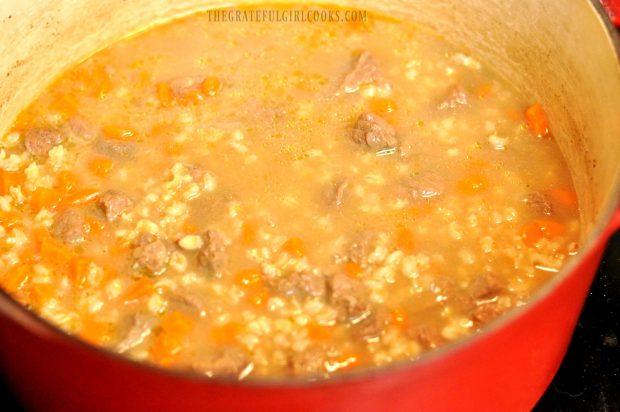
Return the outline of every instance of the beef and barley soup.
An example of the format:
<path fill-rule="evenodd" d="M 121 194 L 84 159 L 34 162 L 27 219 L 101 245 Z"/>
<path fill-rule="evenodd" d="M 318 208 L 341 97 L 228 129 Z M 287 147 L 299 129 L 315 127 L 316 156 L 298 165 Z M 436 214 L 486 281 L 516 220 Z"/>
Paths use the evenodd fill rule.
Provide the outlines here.
<path fill-rule="evenodd" d="M 69 333 L 134 359 L 168 367 L 190 369 L 206 376 L 242 379 L 265 376 L 327 377 L 352 368 L 376 366 L 409 359 L 476 331 L 511 308 L 521 305 L 578 250 L 578 209 L 571 178 L 549 127 L 543 106 L 529 96 L 522 96 L 472 56 L 409 23 L 367 14 L 362 22 L 216 22 L 204 11 L 127 38 L 99 52 L 64 73 L 16 119 L 13 128 L 2 137 L 0 155 L 0 285 L 20 303 Z"/>

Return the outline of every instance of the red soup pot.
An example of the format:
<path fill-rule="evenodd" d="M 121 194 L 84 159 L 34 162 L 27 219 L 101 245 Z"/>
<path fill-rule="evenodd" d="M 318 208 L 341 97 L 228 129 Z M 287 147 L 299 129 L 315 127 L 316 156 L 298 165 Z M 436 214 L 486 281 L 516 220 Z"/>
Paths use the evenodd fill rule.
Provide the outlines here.
<path fill-rule="evenodd" d="M 616 36 L 598 4 L 585 0 L 519 0 L 449 0 L 333 1 L 329 3 L 382 12 L 421 23 L 496 67 L 497 72 L 547 108 L 554 133 L 570 167 L 579 197 L 583 230 L 581 248 L 560 273 L 533 296 L 529 304 L 513 310 L 477 334 L 448 345 L 413 362 L 403 362 L 391 366 L 352 373 L 329 381 L 307 382 L 298 379 L 239 382 L 216 380 L 142 365 L 88 345 L 68 335 L 23 308 L 5 294 L 0 295 L 0 356 L 2 371 L 27 407 L 38 410 L 130 411 L 181 410 L 254 411 L 258 410 L 385 411 L 407 410 L 426 411 L 528 411 L 545 390 L 561 362 L 608 237 L 620 226 L 620 115 L 620 75 Z M 112 0 L 105 1 L 3 0 L 0 6 L 0 134 L 4 134 L 19 111 L 64 69 L 121 36 L 168 17 L 218 5 L 216 1 Z"/>

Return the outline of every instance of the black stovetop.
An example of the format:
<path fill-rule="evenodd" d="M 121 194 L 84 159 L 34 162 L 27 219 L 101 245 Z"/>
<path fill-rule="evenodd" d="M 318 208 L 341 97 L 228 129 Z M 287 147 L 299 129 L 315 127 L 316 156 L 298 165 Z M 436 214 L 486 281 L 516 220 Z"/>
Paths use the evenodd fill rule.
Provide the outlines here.
<path fill-rule="evenodd" d="M 612 239 L 602 262 L 581 316 L 564 362 L 552 383 L 534 410 L 538 412 L 609 412 L 620 411 L 620 348 L 618 344 L 620 332 L 620 231 Z M 0 411 L 24 411 L 0 379 Z"/>

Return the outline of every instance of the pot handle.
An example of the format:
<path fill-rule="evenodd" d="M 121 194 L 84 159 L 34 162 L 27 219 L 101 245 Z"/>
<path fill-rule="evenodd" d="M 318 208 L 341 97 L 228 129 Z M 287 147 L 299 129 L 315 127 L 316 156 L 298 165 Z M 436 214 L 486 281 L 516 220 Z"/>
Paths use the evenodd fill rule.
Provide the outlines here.
<path fill-rule="evenodd" d="M 620 29 L 620 0 L 600 0 L 601 4 L 605 9 L 610 19 L 617 28 Z"/>

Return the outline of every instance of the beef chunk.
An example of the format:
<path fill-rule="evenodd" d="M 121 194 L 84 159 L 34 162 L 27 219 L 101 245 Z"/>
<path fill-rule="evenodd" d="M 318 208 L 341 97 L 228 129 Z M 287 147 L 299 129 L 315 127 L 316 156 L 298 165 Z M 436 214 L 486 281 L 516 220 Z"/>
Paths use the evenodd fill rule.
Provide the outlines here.
<path fill-rule="evenodd" d="M 343 179 L 334 183 L 329 189 L 326 194 L 327 203 L 331 206 L 340 207 L 343 203 L 346 191 L 348 187 L 349 183 L 348 179 Z"/>
<path fill-rule="evenodd" d="M 426 325 L 416 325 L 408 330 L 408 335 L 422 345 L 426 349 L 434 349 L 436 348 L 445 342 L 445 338 L 442 337 L 440 331 L 437 327 L 433 327 Z"/>
<path fill-rule="evenodd" d="M 164 271 L 169 259 L 169 252 L 167 247 L 162 240 L 151 234 L 141 234 L 138 238 L 135 244 L 135 248 L 133 252 L 133 256 L 138 264 L 145 268 L 154 274 L 159 274 Z"/>
<path fill-rule="evenodd" d="M 275 284 L 274 289 L 278 292 L 288 297 L 292 297 L 294 296 L 299 298 L 310 297 L 324 297 L 326 294 L 326 281 L 324 276 L 315 274 L 311 272 L 296 272 L 291 274 L 279 277 L 274 280 Z"/>
<path fill-rule="evenodd" d="M 150 335 L 154 326 L 156 325 L 157 321 L 153 316 L 137 313 L 132 316 L 129 330 L 125 336 L 116 346 L 116 350 L 120 353 L 125 352 L 143 343 L 146 338 Z"/>
<path fill-rule="evenodd" d="M 506 291 L 505 283 L 498 278 L 489 274 L 478 276 L 469 286 L 468 291 L 472 298 L 478 301 L 483 299 L 484 301 L 494 299 Z"/>
<path fill-rule="evenodd" d="M 214 273 L 219 273 L 225 267 L 228 262 L 228 256 L 226 252 L 226 246 L 223 238 L 216 230 L 207 230 L 203 235 L 203 246 L 198 255 L 198 261 L 201 266 Z"/>
<path fill-rule="evenodd" d="M 314 347 L 301 352 L 294 352 L 289 357 L 289 366 L 293 375 L 298 376 L 319 376 L 326 373 L 325 363 L 327 359 L 325 351 L 320 348 Z"/>
<path fill-rule="evenodd" d="M 505 309 L 498 304 L 494 302 L 486 303 L 477 306 L 473 311 L 471 317 L 473 321 L 481 325 L 483 325 L 497 318 L 506 311 Z"/>
<path fill-rule="evenodd" d="M 379 88 L 386 90 L 390 90 L 390 86 L 385 80 L 375 60 L 369 52 L 363 51 L 357 60 L 352 70 L 346 75 L 340 88 L 341 92 L 348 93 L 353 93 L 359 90 L 360 87 L 369 84 L 373 84 Z"/>
<path fill-rule="evenodd" d="M 102 194 L 99 200 L 99 204 L 105 214 L 108 221 L 114 221 L 123 213 L 132 207 L 133 207 L 133 202 L 131 198 L 122 192 L 114 190 L 109 190 Z"/>
<path fill-rule="evenodd" d="M 432 173 L 425 173 L 407 179 L 402 182 L 400 187 L 402 196 L 404 199 L 416 201 L 424 199 L 430 199 L 438 197 L 443 193 L 445 185 L 445 180 L 439 175 Z"/>
<path fill-rule="evenodd" d="M 95 141 L 94 146 L 96 151 L 106 156 L 117 159 L 126 159 L 133 158 L 137 151 L 137 147 L 135 143 L 129 142 L 124 142 L 111 139 L 103 138 L 99 138 Z"/>
<path fill-rule="evenodd" d="M 547 196 L 539 192 L 532 192 L 525 196 L 523 200 L 536 214 L 553 215 L 553 207 Z"/>
<path fill-rule="evenodd" d="M 68 137 L 68 140 L 74 143 L 83 145 L 92 143 L 96 140 L 100 133 L 99 129 L 87 123 L 81 117 L 72 117 L 63 125 L 61 130 L 64 136 Z"/>
<path fill-rule="evenodd" d="M 363 320 L 370 314 L 371 308 L 368 300 L 368 296 L 365 288 L 362 282 L 357 279 L 352 278 L 344 274 L 338 273 L 329 278 L 328 284 L 329 292 L 329 301 L 338 310 L 338 319 L 341 321 L 347 321 L 353 323 L 357 323 Z"/>
<path fill-rule="evenodd" d="M 375 249 L 375 236 L 370 232 L 363 232 L 358 235 L 356 239 L 350 246 L 347 254 L 348 260 L 358 264 L 362 264 L 367 262 L 370 255 Z"/>
<path fill-rule="evenodd" d="M 169 296 L 171 301 L 177 304 L 187 311 L 196 313 L 201 316 L 206 315 L 207 308 L 204 301 L 200 296 L 196 294 L 191 291 L 184 288 L 179 288 L 171 292 Z"/>
<path fill-rule="evenodd" d="M 455 86 L 447 95 L 437 106 L 438 110 L 453 110 L 468 104 L 469 97 L 466 91 L 460 86 Z"/>
<path fill-rule="evenodd" d="M 58 130 L 49 128 L 34 128 L 26 131 L 24 137 L 24 144 L 27 151 L 31 154 L 37 156 L 42 156 L 47 155 L 50 150 L 55 146 L 63 142 L 64 141 L 64 137 Z"/>
<path fill-rule="evenodd" d="M 74 244 L 84 241 L 87 229 L 84 213 L 82 209 L 76 208 L 67 208 L 59 213 L 55 218 L 51 230 L 52 235 L 66 243 Z"/>
<path fill-rule="evenodd" d="M 253 364 L 247 353 L 242 349 L 235 347 L 223 347 L 217 349 L 210 355 L 205 358 L 201 363 L 194 365 L 193 369 L 197 371 L 205 374 L 210 377 L 223 377 L 234 378 L 241 380 L 251 373 L 253 368 Z"/>
<path fill-rule="evenodd" d="M 378 339 L 385 330 L 389 323 L 390 319 L 390 315 L 385 308 L 375 308 L 370 311 L 367 316 L 352 326 L 352 333 L 354 337 L 362 339 L 366 341 L 374 341 Z"/>
<path fill-rule="evenodd" d="M 367 112 L 360 115 L 352 129 L 351 137 L 354 142 L 360 145 L 373 149 L 382 149 L 390 147 L 394 147 L 398 145 L 398 141 L 396 137 L 396 133 L 393 127 L 381 117 L 371 112 Z"/>

